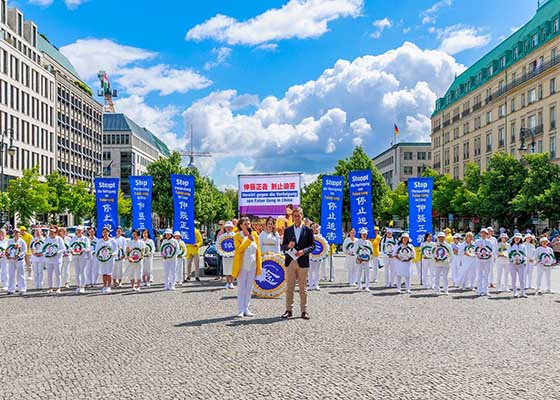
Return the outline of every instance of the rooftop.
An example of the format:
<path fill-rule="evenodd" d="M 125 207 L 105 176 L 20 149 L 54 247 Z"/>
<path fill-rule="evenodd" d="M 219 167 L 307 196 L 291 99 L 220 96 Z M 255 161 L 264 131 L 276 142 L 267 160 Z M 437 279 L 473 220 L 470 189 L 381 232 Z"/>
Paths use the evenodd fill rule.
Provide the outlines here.
<path fill-rule="evenodd" d="M 478 88 L 491 80 L 504 70 L 513 66 L 559 34 L 558 23 L 560 16 L 560 0 L 539 1 L 536 14 L 532 19 L 502 42 L 455 79 L 445 96 L 436 101 L 436 107 L 432 116 L 436 115 Z"/>
<path fill-rule="evenodd" d="M 68 59 L 53 45 L 42 35 L 38 35 L 38 46 L 39 50 L 47 54 L 59 64 L 63 67 L 77 79 L 81 81 L 81 79 L 74 67 Z"/>
<path fill-rule="evenodd" d="M 157 136 L 147 129 L 136 124 L 132 119 L 121 113 L 104 113 L 103 118 L 103 132 L 123 132 L 128 131 L 138 136 L 157 149 L 162 154 L 169 157 L 170 151 L 166 144 L 161 140 Z"/>
<path fill-rule="evenodd" d="M 396 149 L 396 148 L 403 147 L 431 147 L 431 142 L 401 142 L 396 144 L 385 150 L 376 156 L 371 159 L 375 160 L 383 156 L 389 152 Z"/>

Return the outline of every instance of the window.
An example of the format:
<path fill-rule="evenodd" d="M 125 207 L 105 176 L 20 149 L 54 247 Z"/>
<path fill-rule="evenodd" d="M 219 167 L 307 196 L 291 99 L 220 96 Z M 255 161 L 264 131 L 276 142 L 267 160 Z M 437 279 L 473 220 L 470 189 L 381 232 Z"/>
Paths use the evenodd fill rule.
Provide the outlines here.
<path fill-rule="evenodd" d="M 523 93 L 521 96 L 521 107 L 525 107 L 525 96 Z"/>
<path fill-rule="evenodd" d="M 538 153 L 542 153 L 543 151 L 543 140 L 541 139 L 542 140 L 538 140 L 537 145 L 537 151 Z"/>
<path fill-rule="evenodd" d="M 556 64 L 558 60 L 558 50 L 559 49 L 555 48 L 551 51 L 551 60 L 553 64 Z"/>
<path fill-rule="evenodd" d="M 500 105 L 498 113 L 499 118 L 502 118 L 506 116 L 506 106 L 507 105 L 504 104 Z"/>
<path fill-rule="evenodd" d="M 556 78 L 552 78 L 550 81 L 550 93 L 551 95 L 556 93 L 557 88 L 556 83 Z"/>
<path fill-rule="evenodd" d="M 488 124 L 492 123 L 492 111 L 488 111 L 490 112 L 487 112 L 486 117 L 486 123 Z"/>
<path fill-rule="evenodd" d="M 550 137 L 550 155 L 551 159 L 555 159 L 556 157 L 556 139 L 553 135 L 553 137 Z"/>
<path fill-rule="evenodd" d="M 528 128 L 531 129 L 535 129 L 536 127 L 536 117 L 537 116 L 533 115 L 528 118 Z"/>
<path fill-rule="evenodd" d="M 515 99 L 513 99 L 511 100 L 511 104 L 510 106 L 511 112 L 515 112 Z"/>
<path fill-rule="evenodd" d="M 559 18 L 555 18 L 553 22 L 553 31 L 554 33 L 558 33 L 559 29 Z"/>
<path fill-rule="evenodd" d="M 550 130 L 556 129 L 556 107 L 554 106 L 550 108 L 550 115 L 549 113 L 550 119 Z"/>
<path fill-rule="evenodd" d="M 533 89 L 529 91 L 528 96 L 528 103 L 529 105 L 534 103 L 535 101 L 536 103 L 536 91 L 537 90 Z"/>
<path fill-rule="evenodd" d="M 404 166 L 404 174 L 407 175 L 412 175 L 412 173 L 413 167 L 411 166 Z"/>
<path fill-rule="evenodd" d="M 533 48 L 537 46 L 538 44 L 538 38 L 537 34 L 535 34 L 531 36 L 531 47 Z"/>
<path fill-rule="evenodd" d="M 474 139 L 474 155 L 475 157 L 480 155 L 481 153 L 481 137 L 479 136 Z"/>
<path fill-rule="evenodd" d="M 491 132 L 486 134 L 486 151 L 487 153 L 492 151 L 492 134 Z"/>
<path fill-rule="evenodd" d="M 517 47 L 515 47 L 514 50 L 513 54 L 514 60 L 518 60 L 517 59 L 519 55 L 519 51 Z"/>
<path fill-rule="evenodd" d="M 503 127 L 498 129 L 498 144 L 500 148 L 503 148 L 505 145 L 505 128 Z"/>
<path fill-rule="evenodd" d="M 488 68 L 488 76 L 492 76 L 494 71 L 493 70 L 493 65 L 490 65 Z"/>
<path fill-rule="evenodd" d="M 463 159 L 466 160 L 470 158 L 470 153 L 469 148 L 470 144 L 468 141 L 463 143 Z"/>
<path fill-rule="evenodd" d="M 404 152 L 404 160 L 412 160 L 412 152 Z"/>
<path fill-rule="evenodd" d="M 418 166 L 417 169 L 417 174 L 418 176 L 423 175 L 421 174 L 425 171 L 426 167 L 427 166 L 421 165 L 423 166 Z"/>
<path fill-rule="evenodd" d="M 455 163 L 459 162 L 459 146 L 458 144 L 453 147 L 453 162 Z"/>
<path fill-rule="evenodd" d="M 420 160 L 426 160 L 427 156 L 426 158 L 426 152 L 417 152 L 417 159 Z"/>
<path fill-rule="evenodd" d="M 500 59 L 500 68 L 504 68 L 506 64 L 506 60 L 505 56 L 502 56 Z"/>
<path fill-rule="evenodd" d="M 539 85 L 538 88 L 537 93 L 538 91 L 538 99 L 541 100 L 542 100 L 543 96 L 543 89 L 542 85 Z"/>
<path fill-rule="evenodd" d="M 513 123 L 511 125 L 511 131 L 510 140 L 512 144 L 515 143 L 516 139 L 516 125 L 517 124 Z"/>

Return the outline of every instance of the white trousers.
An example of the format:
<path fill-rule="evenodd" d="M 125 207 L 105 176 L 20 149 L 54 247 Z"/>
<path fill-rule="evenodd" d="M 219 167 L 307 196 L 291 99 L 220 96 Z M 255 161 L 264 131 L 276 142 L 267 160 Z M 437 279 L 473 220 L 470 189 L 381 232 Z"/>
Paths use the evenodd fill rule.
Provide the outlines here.
<path fill-rule="evenodd" d="M 321 262 L 313 261 L 310 260 L 310 267 L 308 277 L 308 288 L 310 289 L 314 289 L 319 288 L 320 276 Z"/>
<path fill-rule="evenodd" d="M 166 290 L 175 288 L 175 276 L 176 260 L 174 257 L 173 259 L 163 260 L 164 276 L 164 287 Z"/>
<path fill-rule="evenodd" d="M 127 275 L 130 280 L 140 281 L 142 274 L 143 268 L 143 264 L 144 260 L 141 260 L 137 263 L 128 263 L 127 269 L 128 273 Z"/>
<path fill-rule="evenodd" d="M 525 264 L 519 265 L 510 264 L 509 267 L 511 278 L 512 286 L 511 286 L 513 294 L 515 295 L 517 291 L 517 282 L 519 282 L 519 288 L 523 296 L 525 293 L 525 272 L 526 268 Z"/>
<path fill-rule="evenodd" d="M 377 282 L 378 278 L 379 262 L 378 257 L 374 257 L 376 256 L 372 257 L 372 263 L 373 277 L 373 281 L 376 282 Z"/>
<path fill-rule="evenodd" d="M 533 279 L 533 273 L 535 269 L 535 265 L 534 262 L 527 262 L 526 268 L 525 281 L 525 289 L 533 288 L 533 282 L 532 277 Z"/>
<path fill-rule="evenodd" d="M 70 261 L 69 257 L 62 257 L 61 271 L 62 277 L 62 281 L 64 284 L 68 284 L 70 280 L 70 265 L 71 261 Z"/>
<path fill-rule="evenodd" d="M 353 278 L 354 282 L 352 283 L 359 285 L 361 284 L 361 265 L 356 263 L 355 259 L 354 258 L 353 264 L 352 271 L 353 269 L 352 275 L 353 273 Z"/>
<path fill-rule="evenodd" d="M 96 285 L 98 283 L 99 275 L 99 265 L 97 259 L 93 256 L 87 260 L 86 273 L 86 284 L 92 285 Z"/>
<path fill-rule="evenodd" d="M 403 278 L 399 275 L 397 275 L 396 278 L 397 292 L 400 293 L 401 291 L 401 278 Z M 410 289 L 410 284 L 411 286 L 410 280 L 410 276 L 406 277 L 404 277 L 407 293 Z"/>
<path fill-rule="evenodd" d="M 441 293 L 440 292 L 440 281 L 442 278 L 443 282 L 444 293 L 448 293 L 448 284 L 449 266 L 442 266 L 434 265 L 433 267 L 435 279 L 434 283 L 434 287 L 437 294 Z"/>
<path fill-rule="evenodd" d="M 492 264 L 490 264 L 490 266 L 488 274 L 488 282 L 489 284 L 493 284 L 494 282 L 494 270 L 496 261 L 494 258 Z"/>
<path fill-rule="evenodd" d="M 72 260 L 73 262 L 76 278 L 76 284 L 77 288 L 83 288 L 86 284 L 86 276 L 88 261 L 84 255 L 75 255 Z"/>
<path fill-rule="evenodd" d="M 61 287 L 61 271 L 62 261 L 56 262 L 47 262 L 47 283 L 49 288 L 57 288 L 57 289 Z"/>
<path fill-rule="evenodd" d="M 122 280 L 123 278 L 123 261 L 121 260 L 115 260 L 114 263 L 112 274 L 113 280 Z"/>
<path fill-rule="evenodd" d="M 489 290 L 488 291 L 489 277 L 489 273 L 493 265 L 493 259 L 485 260 L 478 259 L 478 275 L 477 294 L 482 295 L 488 294 Z"/>
<path fill-rule="evenodd" d="M 462 289 L 473 288 L 475 285 L 477 274 L 477 262 L 474 257 L 462 256 L 462 265 L 461 272 L 460 285 Z"/>
<path fill-rule="evenodd" d="M 3 287 L 6 291 L 8 287 L 8 273 L 7 262 L 5 258 L 4 259 L 0 259 L 0 282 L 2 285 L 2 289 Z"/>
<path fill-rule="evenodd" d="M 13 261 L 11 260 L 7 262 L 8 276 L 8 292 L 14 293 L 16 288 L 16 279 L 17 281 L 18 291 L 21 293 L 25 293 L 27 289 L 26 287 L 25 270 L 25 264 L 24 260 L 18 261 Z"/>
<path fill-rule="evenodd" d="M 179 258 L 179 256 L 176 260 L 175 278 L 175 282 L 179 283 L 183 281 L 184 271 L 184 258 Z"/>
<path fill-rule="evenodd" d="M 143 263 L 143 267 L 142 274 L 148 276 L 148 280 L 152 273 L 153 261 L 153 257 L 152 256 L 144 258 Z"/>
<path fill-rule="evenodd" d="M 361 263 L 360 268 L 358 271 L 358 288 L 361 289 L 363 288 L 361 287 L 368 288 L 370 287 L 370 270 L 371 264 L 368 263 L 366 267 L 362 264 Z M 362 287 L 362 274 L 364 277 L 364 284 Z"/>
<path fill-rule="evenodd" d="M 249 312 L 250 301 L 252 292 L 253 284 L 255 278 L 256 270 L 254 269 L 247 270 L 241 269 L 237 278 L 238 285 L 237 304 L 238 309 L 238 313 L 242 313 Z"/>
<path fill-rule="evenodd" d="M 45 262 L 43 261 L 35 261 L 31 263 L 32 265 L 33 276 L 34 284 L 35 289 L 42 289 L 44 284 L 44 274 Z"/>
<path fill-rule="evenodd" d="M 460 269 L 460 265 L 461 261 L 459 257 L 455 254 L 451 262 L 451 277 L 453 285 L 454 286 L 458 286 L 460 281 L 461 274 Z"/>
<path fill-rule="evenodd" d="M 355 257 L 353 256 L 347 255 L 345 259 L 345 269 L 347 270 L 347 274 L 348 284 L 351 285 L 355 283 L 354 272 Z"/>
<path fill-rule="evenodd" d="M 421 263 L 422 284 L 424 288 L 428 288 L 432 287 L 432 278 L 433 264 L 433 260 L 429 259 L 422 259 L 420 264 L 419 262 L 418 265 L 420 265 Z"/>
<path fill-rule="evenodd" d="M 392 265 L 392 262 L 390 258 L 386 256 L 383 256 L 384 264 L 384 271 L 386 287 L 391 287 L 392 285 L 395 281 L 395 276 L 394 269 Z"/>
<path fill-rule="evenodd" d="M 496 261 L 497 283 L 497 287 L 498 291 L 508 291 L 508 273 L 510 270 L 510 264 L 507 258 L 503 257 L 498 257 Z"/>
<path fill-rule="evenodd" d="M 546 283 L 546 290 L 549 291 L 551 290 L 551 267 L 545 267 L 539 264 L 537 264 L 537 290 L 541 290 L 542 288 L 541 284 L 542 282 L 542 277 L 544 271 Z"/>

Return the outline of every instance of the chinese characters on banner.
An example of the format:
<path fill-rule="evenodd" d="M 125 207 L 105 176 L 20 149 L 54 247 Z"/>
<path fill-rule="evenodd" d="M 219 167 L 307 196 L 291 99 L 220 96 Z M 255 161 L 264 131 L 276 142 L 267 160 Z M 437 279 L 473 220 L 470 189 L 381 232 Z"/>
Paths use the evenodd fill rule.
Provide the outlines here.
<path fill-rule="evenodd" d="M 364 227 L 368 228 L 368 238 L 375 238 L 373 214 L 372 209 L 372 176 L 370 170 L 364 170 L 360 171 L 351 171 L 349 175 L 350 203 L 352 226 L 355 230 L 358 237 L 360 229 Z"/>
<path fill-rule="evenodd" d="M 129 178 L 132 204 L 132 228 L 137 229 L 141 232 L 146 229 L 149 231 L 150 238 L 154 238 L 152 222 L 152 190 L 153 180 L 151 176 L 130 176 Z"/>
<path fill-rule="evenodd" d="M 410 178 L 408 181 L 410 228 L 410 238 L 414 246 L 420 246 L 423 241 L 425 233 L 432 232 L 432 204 L 433 182 L 433 178 Z"/>
<path fill-rule="evenodd" d="M 96 205 L 97 213 L 97 237 L 101 238 L 103 228 L 108 228 L 111 236 L 115 234 L 116 229 L 118 225 L 118 200 L 119 178 L 95 178 Z"/>
<path fill-rule="evenodd" d="M 276 175 L 239 175 L 239 210 L 240 216 L 247 216 L 250 218 L 262 218 L 270 216 L 275 217 L 284 217 L 286 214 L 286 205 L 293 205 L 296 209 L 300 204 L 301 174 L 278 174 Z"/>
<path fill-rule="evenodd" d="M 179 231 L 184 242 L 188 244 L 195 244 L 194 225 L 194 177 L 189 175 L 179 175 L 171 174 L 171 188 L 173 197 L 174 211 L 174 231 Z"/>
<path fill-rule="evenodd" d="M 322 176 L 322 192 L 321 215 L 321 232 L 330 244 L 342 244 L 344 239 L 342 229 L 342 212 L 344 189 L 344 177 L 340 176 Z"/>

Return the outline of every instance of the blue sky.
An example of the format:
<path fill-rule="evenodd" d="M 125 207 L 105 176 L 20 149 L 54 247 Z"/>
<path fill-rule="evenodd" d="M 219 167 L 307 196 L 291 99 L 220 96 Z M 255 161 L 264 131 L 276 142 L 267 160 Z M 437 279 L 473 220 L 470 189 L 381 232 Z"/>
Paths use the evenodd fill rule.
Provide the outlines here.
<path fill-rule="evenodd" d="M 196 149 L 215 153 L 212 159 L 199 160 L 200 169 L 222 186 L 236 185 L 236 173 L 287 171 L 304 171 L 306 181 L 318 173 L 331 171 L 336 161 L 349 155 L 355 144 L 361 144 L 372 157 L 384 150 L 392 141 L 392 124 L 396 121 L 401 131 L 400 140 L 424 140 L 429 138 L 429 119 L 435 98 L 442 95 L 455 76 L 533 16 L 536 9 L 536 1 L 425 0 L 392 2 L 368 0 L 247 0 L 167 1 L 151 2 L 139 0 L 20 0 L 9 3 L 22 9 L 26 18 L 34 20 L 45 35 L 70 58 L 86 82 L 96 86 L 95 74 L 98 69 L 107 69 L 120 95 L 115 107 L 160 135 L 172 149 L 186 145 L 185 131 L 193 126 Z"/>

